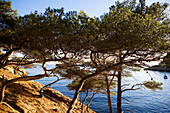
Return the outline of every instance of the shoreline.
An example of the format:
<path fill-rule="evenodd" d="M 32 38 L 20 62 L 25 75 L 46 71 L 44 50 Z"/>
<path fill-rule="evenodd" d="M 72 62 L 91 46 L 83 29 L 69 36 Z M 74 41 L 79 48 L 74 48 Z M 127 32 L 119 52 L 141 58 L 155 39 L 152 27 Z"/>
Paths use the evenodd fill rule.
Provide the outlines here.
<path fill-rule="evenodd" d="M 165 65 L 167 66 L 156 65 L 154 66 L 153 66 L 149 68 L 145 68 L 144 70 L 158 71 L 163 72 L 170 72 L 170 66 Z"/>

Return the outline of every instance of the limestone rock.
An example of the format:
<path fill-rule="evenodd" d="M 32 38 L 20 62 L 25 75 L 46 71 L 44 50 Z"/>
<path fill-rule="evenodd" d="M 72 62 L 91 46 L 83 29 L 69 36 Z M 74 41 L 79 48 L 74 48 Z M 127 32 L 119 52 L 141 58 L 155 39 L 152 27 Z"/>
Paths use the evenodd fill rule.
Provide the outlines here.
<path fill-rule="evenodd" d="M 0 113 L 20 113 L 14 109 L 9 105 L 7 103 L 3 102 L 4 103 L 0 103 Z"/>
<path fill-rule="evenodd" d="M 18 66 L 19 67 L 13 66 L 7 66 L 3 68 L 5 69 L 3 70 L 5 70 L 11 73 L 16 74 L 20 76 L 27 76 L 28 74 L 28 73 L 25 69 Z"/>
<path fill-rule="evenodd" d="M 35 81 L 28 81 L 24 82 L 19 82 L 13 83 L 6 87 L 5 93 L 5 97 L 4 102 L 8 105 L 0 104 L 0 108 L 3 108 L 0 112 L 4 112 L 23 113 L 66 113 L 67 110 L 71 101 L 72 100 L 68 97 L 63 95 L 63 94 L 56 90 L 49 88 L 45 88 L 44 91 L 43 95 L 44 95 L 41 99 L 39 96 L 39 92 L 40 90 L 44 85 Z M 18 75 L 16 75 L 5 71 L 1 69 L 0 70 L 0 88 L 4 79 L 7 80 L 14 79 L 12 78 L 21 77 Z M 80 107 L 80 102 L 77 102 L 77 103 L 74 110 L 73 109 L 73 113 L 81 113 Z M 89 113 L 95 113 L 94 111 L 90 110 L 89 109 Z"/>

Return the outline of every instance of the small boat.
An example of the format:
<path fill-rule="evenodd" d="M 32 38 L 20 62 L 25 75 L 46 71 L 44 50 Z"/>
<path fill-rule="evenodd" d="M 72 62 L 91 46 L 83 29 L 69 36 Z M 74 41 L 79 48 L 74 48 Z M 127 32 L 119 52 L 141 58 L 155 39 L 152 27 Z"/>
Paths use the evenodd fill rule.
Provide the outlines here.
<path fill-rule="evenodd" d="M 167 75 L 165 73 L 164 75 L 164 79 L 168 79 Z"/>

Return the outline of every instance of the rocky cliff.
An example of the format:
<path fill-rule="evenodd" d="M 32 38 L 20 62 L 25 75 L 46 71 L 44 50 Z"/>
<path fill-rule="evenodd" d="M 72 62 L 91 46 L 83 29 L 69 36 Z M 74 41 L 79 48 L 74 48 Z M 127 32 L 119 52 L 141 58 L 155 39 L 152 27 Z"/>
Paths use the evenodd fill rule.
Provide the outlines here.
<path fill-rule="evenodd" d="M 0 104 L 0 113 L 43 113 L 66 113 L 66 112 L 71 101 L 71 100 L 69 97 L 65 96 L 61 93 L 58 91 L 54 90 L 50 88 L 45 88 L 44 91 L 44 95 L 41 99 L 39 96 L 39 92 L 40 90 L 43 86 L 44 85 L 35 81 L 27 81 L 25 82 L 16 82 L 11 84 L 6 87 L 5 93 L 5 97 L 4 102 Z M 15 78 L 20 76 L 19 75 L 13 74 L 1 69 L 0 70 L 0 89 L 3 81 L 8 80 Z M 77 102 L 75 109 L 74 108 L 73 113 L 80 113 L 81 111 L 81 109 L 80 102 Z M 94 111 L 90 110 L 89 109 L 89 113 L 94 113 Z M 86 107 L 85 105 L 84 108 Z"/>

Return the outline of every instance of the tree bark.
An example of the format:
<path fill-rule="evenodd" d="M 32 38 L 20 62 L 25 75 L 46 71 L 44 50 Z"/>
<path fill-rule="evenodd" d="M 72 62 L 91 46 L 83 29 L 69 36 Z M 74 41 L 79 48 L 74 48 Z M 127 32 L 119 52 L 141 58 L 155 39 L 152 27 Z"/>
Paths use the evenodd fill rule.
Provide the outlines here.
<path fill-rule="evenodd" d="M 107 88 L 107 95 L 108 103 L 109 113 L 112 113 L 112 109 L 111 100 L 110 91 L 110 87 L 109 82 L 107 74 L 105 77 Z"/>
<path fill-rule="evenodd" d="M 117 113 L 121 113 L 122 112 L 121 99 L 121 93 L 122 95 L 121 88 L 121 68 L 118 73 L 117 79 L 118 77 L 118 82 L 117 89 L 118 87 L 117 96 Z"/>

